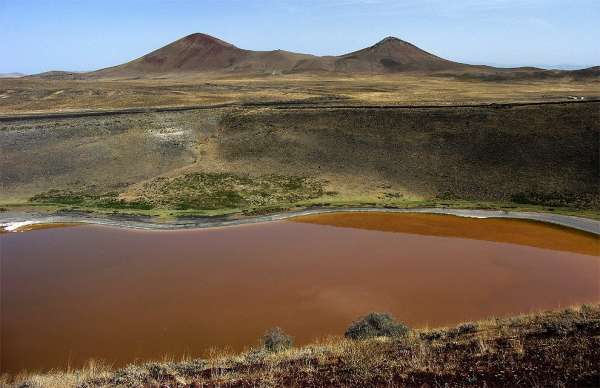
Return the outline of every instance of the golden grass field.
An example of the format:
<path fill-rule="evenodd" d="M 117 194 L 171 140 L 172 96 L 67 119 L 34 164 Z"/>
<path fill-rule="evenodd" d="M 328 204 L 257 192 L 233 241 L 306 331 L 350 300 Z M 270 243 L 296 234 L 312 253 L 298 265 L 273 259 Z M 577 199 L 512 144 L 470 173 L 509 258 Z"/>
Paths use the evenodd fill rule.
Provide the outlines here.
<path fill-rule="evenodd" d="M 462 80 L 455 77 L 429 76 L 410 74 L 360 76 L 310 75 L 245 76 L 201 75 L 180 75 L 155 79 L 85 80 L 50 80 L 35 78 L 0 79 L 0 115 L 20 113 L 70 111 L 168 106 L 207 105 L 213 104 L 300 101 L 322 104 L 357 104 L 442 105 L 511 102 L 568 101 L 570 96 L 591 98 L 600 97 L 600 82 L 594 79 L 574 80 L 568 78 L 520 80 L 496 82 L 480 82 L 476 80 Z"/>

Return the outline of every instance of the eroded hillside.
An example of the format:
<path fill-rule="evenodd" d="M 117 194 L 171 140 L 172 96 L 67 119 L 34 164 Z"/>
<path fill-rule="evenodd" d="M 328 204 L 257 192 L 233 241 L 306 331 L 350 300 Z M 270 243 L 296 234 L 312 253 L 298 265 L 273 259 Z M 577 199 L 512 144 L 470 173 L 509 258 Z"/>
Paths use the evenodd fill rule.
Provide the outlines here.
<path fill-rule="evenodd" d="M 207 211 L 256 211 L 314 204 L 335 205 L 352 204 L 397 206 L 416 201 L 477 201 L 528 204 L 595 211 L 600 209 L 598 189 L 600 102 L 558 104 L 420 108 L 293 108 L 282 106 L 259 108 L 229 108 L 49 119 L 10 120 L 1 122 L 0 140 L 3 146 L 1 163 L 2 204 L 29 203 L 74 208 Z"/>
<path fill-rule="evenodd" d="M 222 119 L 224 131 L 219 144 L 220 154 L 224 160 L 258 166 L 259 170 L 284 170 L 296 174 L 315 174 L 330 177 L 357 177 L 366 184 L 374 179 L 417 196 L 485 200 L 509 200 L 518 193 L 533 193 L 543 196 L 557 194 L 590 204 L 597 195 L 597 180 L 599 173 L 598 135 L 599 105 L 594 103 L 497 107 L 384 109 L 351 109 L 261 110 L 232 112 Z"/>

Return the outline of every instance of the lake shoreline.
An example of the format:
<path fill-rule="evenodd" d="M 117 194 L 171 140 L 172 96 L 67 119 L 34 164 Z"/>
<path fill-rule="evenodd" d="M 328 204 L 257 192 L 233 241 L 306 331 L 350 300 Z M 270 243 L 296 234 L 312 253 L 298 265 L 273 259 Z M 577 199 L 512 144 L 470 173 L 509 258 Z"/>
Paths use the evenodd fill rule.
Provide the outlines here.
<path fill-rule="evenodd" d="M 119 214 L 98 216 L 97 214 L 79 213 L 50 214 L 46 213 L 6 211 L 0 214 L 0 231 L 7 232 L 19 231 L 23 228 L 35 225 L 67 224 L 74 223 L 89 224 L 131 229 L 156 230 L 209 229 L 277 221 L 304 216 L 331 213 L 360 212 L 411 213 L 439 214 L 473 218 L 496 218 L 517 219 L 541 222 L 578 230 L 584 232 L 600 235 L 600 221 L 588 218 L 549 213 L 472 209 L 432 208 L 390 208 L 368 207 L 345 208 L 320 207 L 314 208 L 288 211 L 266 215 L 254 216 L 181 217 L 174 220 L 163 220 L 155 217 Z"/>

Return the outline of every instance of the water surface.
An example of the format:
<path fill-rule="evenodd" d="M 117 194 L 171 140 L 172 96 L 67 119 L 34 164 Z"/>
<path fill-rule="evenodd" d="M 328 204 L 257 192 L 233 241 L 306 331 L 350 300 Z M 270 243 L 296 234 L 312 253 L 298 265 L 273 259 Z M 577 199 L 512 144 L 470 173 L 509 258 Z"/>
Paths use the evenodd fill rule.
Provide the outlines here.
<path fill-rule="evenodd" d="M 451 325 L 464 321 L 600 301 L 600 277 L 599 237 L 540 223 L 502 219 L 473 219 L 439 215 L 375 213 L 338 213 L 298 218 L 293 220 L 207 230 L 145 231 L 92 226 L 44 229 L 0 235 L 1 325 L 1 367 L 3 371 L 40 370 L 80 366 L 88 358 L 104 359 L 118 366 L 135 360 L 160 359 L 164 356 L 202 356 L 212 347 L 240 349 L 257 344 L 257 339 L 268 327 L 279 326 L 294 336 L 297 343 L 305 343 L 330 334 L 342 334 L 352 319 L 372 311 L 387 311 L 413 327 Z"/>

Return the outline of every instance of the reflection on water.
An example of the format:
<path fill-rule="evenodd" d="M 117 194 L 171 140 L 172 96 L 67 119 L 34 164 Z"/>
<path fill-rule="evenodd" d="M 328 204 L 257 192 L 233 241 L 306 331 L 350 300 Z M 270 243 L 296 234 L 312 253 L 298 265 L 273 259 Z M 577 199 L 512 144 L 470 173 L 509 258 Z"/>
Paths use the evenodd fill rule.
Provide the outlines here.
<path fill-rule="evenodd" d="M 431 236 L 454 237 L 510 243 L 554 250 L 559 250 L 591 255 L 600 256 L 600 239 L 591 234 L 559 226 L 535 221 L 519 220 L 510 220 L 499 218 L 488 218 L 470 222 L 463 217 L 442 215 L 415 213 L 399 217 L 383 212 L 369 214 L 365 218 L 365 213 L 349 212 L 341 212 L 316 215 L 311 215 L 292 219 L 297 222 L 380 231 L 416 234 Z"/>
<path fill-rule="evenodd" d="M 213 346 L 240 349 L 257 344 L 257 339 L 268 327 L 281 326 L 302 344 L 329 334 L 341 334 L 354 318 L 371 311 L 387 311 L 414 327 L 448 325 L 467 320 L 566 306 L 600 300 L 598 237 L 538 223 L 509 220 L 484 220 L 421 214 L 345 213 L 303 217 L 296 220 L 209 230 L 181 231 L 140 231 L 91 226 L 46 229 L 1 235 L 1 353 L 2 370 L 14 372 L 23 369 L 44 369 L 77 366 L 89 358 L 101 358 L 118 365 L 136 360 L 185 355 L 200 356 Z"/>

